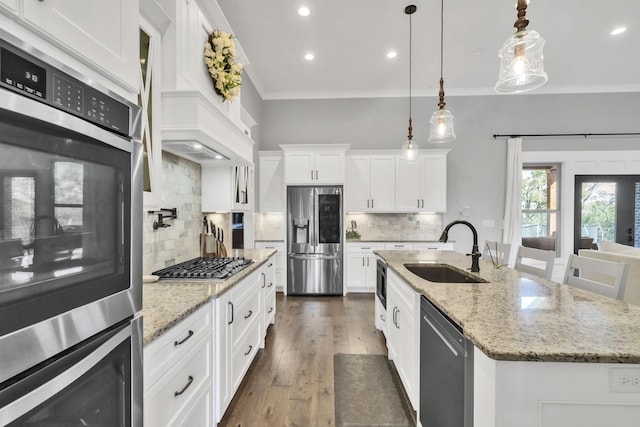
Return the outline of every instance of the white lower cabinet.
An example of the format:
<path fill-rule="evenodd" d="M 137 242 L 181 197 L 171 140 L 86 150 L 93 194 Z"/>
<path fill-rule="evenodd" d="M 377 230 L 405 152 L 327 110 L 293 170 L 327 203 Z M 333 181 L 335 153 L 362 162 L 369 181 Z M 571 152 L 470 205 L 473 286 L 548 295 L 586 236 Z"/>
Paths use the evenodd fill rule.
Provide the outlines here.
<path fill-rule="evenodd" d="M 268 260 L 262 271 L 263 278 L 262 291 L 262 303 L 261 308 L 262 316 L 263 336 L 266 337 L 267 330 L 270 324 L 275 323 L 276 301 L 276 288 L 275 284 L 276 280 L 276 265 L 273 257 Z"/>
<path fill-rule="evenodd" d="M 419 367 L 419 316 L 420 312 L 419 295 L 391 270 L 387 268 L 387 284 L 386 323 L 388 355 L 390 360 L 394 361 L 395 366 L 410 401 L 414 409 L 418 409 Z"/>
<path fill-rule="evenodd" d="M 373 243 L 363 242 L 361 243 L 347 243 L 346 248 L 346 264 L 347 292 L 375 292 L 376 288 L 376 257 L 373 253 L 374 250 L 380 250 L 384 249 L 384 244 L 380 243 Z"/>
<path fill-rule="evenodd" d="M 275 291 L 284 292 L 286 288 L 286 268 L 285 245 L 284 241 L 260 241 L 255 243 L 255 249 L 274 249 L 277 251 L 271 259 L 274 263 L 275 269 Z"/>
<path fill-rule="evenodd" d="M 211 376 L 212 345 L 211 340 L 211 317 L 209 306 L 205 306 L 191 315 L 144 349 L 144 424 L 152 426 L 175 426 L 210 425 L 212 413 Z"/>
<path fill-rule="evenodd" d="M 269 289 L 273 288 L 273 274 L 270 269 L 274 268 L 272 255 L 266 263 L 231 289 L 212 302 L 214 315 L 214 338 L 215 342 L 214 363 L 214 389 L 215 423 L 220 421 L 253 360 L 259 348 L 264 347 L 265 327 L 265 318 L 264 309 L 269 310 L 272 306 L 267 302 L 269 297 L 273 299 L 273 313 L 275 313 L 275 293 L 271 294 Z M 267 317 L 270 321 L 275 318 Z"/>

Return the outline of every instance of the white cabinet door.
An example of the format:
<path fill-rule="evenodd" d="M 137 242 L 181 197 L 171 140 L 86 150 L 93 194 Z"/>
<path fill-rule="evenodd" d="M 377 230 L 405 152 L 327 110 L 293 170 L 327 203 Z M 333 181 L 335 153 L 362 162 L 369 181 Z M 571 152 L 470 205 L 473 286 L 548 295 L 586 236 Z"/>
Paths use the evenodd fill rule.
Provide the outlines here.
<path fill-rule="evenodd" d="M 290 152 L 285 154 L 285 182 L 288 184 L 307 184 L 315 182 L 315 173 L 314 152 Z"/>
<path fill-rule="evenodd" d="M 4 12 L 7 11 L 15 15 L 16 14 L 18 13 L 18 0 L 0 0 L 0 11 Z"/>
<path fill-rule="evenodd" d="M 421 157 L 421 177 L 420 179 L 422 192 L 421 199 L 421 205 L 420 210 L 427 212 L 446 212 L 446 180 L 447 176 L 446 165 L 447 160 L 446 156 Z"/>
<path fill-rule="evenodd" d="M 201 167 L 201 208 L 203 212 L 226 212 L 231 211 L 231 191 L 232 185 L 230 168 L 226 167 Z"/>
<path fill-rule="evenodd" d="M 413 407 L 417 409 L 418 383 L 418 350 L 419 328 L 419 296 L 392 271 L 387 270 L 387 342 L 389 359 L 393 360 L 401 380 Z"/>
<path fill-rule="evenodd" d="M 259 162 L 259 178 L 258 182 L 260 195 L 259 200 L 259 208 L 260 212 L 284 212 L 285 205 L 284 184 L 284 160 L 282 155 L 272 155 L 266 156 L 261 155 Z"/>
<path fill-rule="evenodd" d="M 390 212 L 394 210 L 395 206 L 394 194 L 395 190 L 395 160 L 393 156 L 371 156 L 370 165 L 371 163 L 371 173 L 370 177 L 371 187 L 371 211 L 386 212 Z"/>
<path fill-rule="evenodd" d="M 376 262 L 376 256 L 372 253 L 366 254 L 365 265 L 365 286 L 368 291 L 372 292 L 376 292 L 376 281 L 377 277 Z"/>
<path fill-rule="evenodd" d="M 314 182 L 317 184 L 339 184 L 344 183 L 344 170 L 345 154 L 342 152 L 315 152 L 315 167 Z"/>
<path fill-rule="evenodd" d="M 118 81 L 133 93 L 137 93 L 139 84 L 139 2 L 135 0 L 119 0 L 105 1 L 93 0 L 78 1 L 60 0 L 32 1 L 23 1 L 23 18 L 37 29 L 47 35 L 53 42 L 74 53 L 81 59 L 90 62 L 95 67 Z"/>
<path fill-rule="evenodd" d="M 415 212 L 420 210 L 421 202 L 421 164 L 420 159 L 407 160 L 399 156 L 396 161 L 396 175 L 395 192 L 396 210 L 403 212 Z"/>
<path fill-rule="evenodd" d="M 347 261 L 346 265 L 347 271 L 347 291 L 351 292 L 355 291 L 362 292 L 366 286 L 366 255 L 361 252 L 356 252 L 354 253 L 347 253 L 346 259 Z"/>
<path fill-rule="evenodd" d="M 358 155 L 360 156 L 348 156 L 346 162 L 346 174 L 345 187 L 344 208 L 345 212 L 362 212 L 370 209 L 370 156 Z"/>

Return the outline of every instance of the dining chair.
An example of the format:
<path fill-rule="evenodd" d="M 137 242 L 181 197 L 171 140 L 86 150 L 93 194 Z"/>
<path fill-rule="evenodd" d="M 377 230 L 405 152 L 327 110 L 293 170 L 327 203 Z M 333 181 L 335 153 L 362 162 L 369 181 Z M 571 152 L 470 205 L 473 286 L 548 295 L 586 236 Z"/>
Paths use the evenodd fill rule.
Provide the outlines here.
<path fill-rule="evenodd" d="M 540 249 L 527 247 L 523 246 L 519 246 L 517 251 L 514 269 L 542 277 L 548 280 L 551 280 L 555 257 L 555 251 L 544 250 Z M 544 263 L 544 269 L 535 265 L 530 264 L 531 260 L 536 261 L 540 261 Z"/>
<path fill-rule="evenodd" d="M 568 260 L 563 282 L 565 284 L 596 293 L 611 298 L 622 300 L 624 295 L 628 274 L 629 265 L 625 263 L 621 263 L 585 257 L 571 254 Z"/>
<path fill-rule="evenodd" d="M 485 241 L 485 244 L 483 254 L 483 258 L 494 263 L 505 266 L 509 265 L 511 248 L 511 244 L 506 243 L 502 243 L 494 241 Z"/>

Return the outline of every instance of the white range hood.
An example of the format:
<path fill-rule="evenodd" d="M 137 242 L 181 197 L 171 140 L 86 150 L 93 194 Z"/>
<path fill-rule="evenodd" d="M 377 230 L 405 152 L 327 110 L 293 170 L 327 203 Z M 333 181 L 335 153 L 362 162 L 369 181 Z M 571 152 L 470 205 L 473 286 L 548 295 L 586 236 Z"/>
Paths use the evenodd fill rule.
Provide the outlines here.
<path fill-rule="evenodd" d="M 200 91 L 190 90 L 170 90 L 162 92 L 162 141 L 164 150 L 199 163 L 213 165 L 225 160 L 230 160 L 235 164 L 253 164 L 253 141 L 246 130 L 244 131 L 204 95 Z"/>

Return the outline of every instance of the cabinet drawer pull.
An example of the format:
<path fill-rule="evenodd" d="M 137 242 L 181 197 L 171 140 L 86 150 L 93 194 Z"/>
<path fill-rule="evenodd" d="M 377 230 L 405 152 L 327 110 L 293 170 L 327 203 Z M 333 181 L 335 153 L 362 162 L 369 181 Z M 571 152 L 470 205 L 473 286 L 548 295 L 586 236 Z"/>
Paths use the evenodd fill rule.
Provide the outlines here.
<path fill-rule="evenodd" d="M 244 354 L 246 357 L 252 350 L 253 346 L 251 345 L 250 344 L 248 351 L 245 353 Z"/>
<path fill-rule="evenodd" d="M 313 175 L 313 170 L 309 171 L 311 172 L 311 180 L 313 180 L 314 174 Z"/>
<path fill-rule="evenodd" d="M 424 208 L 424 199 L 422 199 L 422 208 Z"/>
<path fill-rule="evenodd" d="M 266 282 L 266 277 L 265 273 L 261 273 L 262 277 L 263 284 L 262 284 L 261 288 L 265 288 Z"/>
<path fill-rule="evenodd" d="M 367 257 L 367 265 L 366 263 L 367 267 L 370 265 L 369 262 L 369 257 Z"/>
<path fill-rule="evenodd" d="M 268 313 L 274 312 L 273 311 L 273 307 L 270 307 L 268 311 Z"/>
<path fill-rule="evenodd" d="M 371 200 L 367 199 L 367 208 L 369 208 L 370 201 Z"/>
<path fill-rule="evenodd" d="M 364 268 L 365 264 L 365 257 L 362 257 L 362 265 Z"/>
<path fill-rule="evenodd" d="M 265 246 L 266 249 L 275 249 L 275 246 Z"/>
<path fill-rule="evenodd" d="M 318 180 L 318 170 L 316 170 L 315 173 L 315 179 Z"/>
<path fill-rule="evenodd" d="M 371 207 L 373 210 L 374 206 L 374 199 L 372 199 L 371 202 Z"/>
<path fill-rule="evenodd" d="M 399 244 L 397 244 L 395 245 L 394 246 L 394 247 L 399 248 L 401 248 L 405 246 L 401 244 L 397 245 Z"/>
<path fill-rule="evenodd" d="M 268 267 L 272 267 L 273 265 L 273 263 L 269 263 L 268 266 Z"/>
<path fill-rule="evenodd" d="M 248 314 L 243 317 L 246 319 L 248 319 L 253 314 L 252 310 L 249 310 Z"/>
<path fill-rule="evenodd" d="M 417 207 L 420 208 L 420 199 L 417 199 Z"/>
<path fill-rule="evenodd" d="M 178 346 L 182 344 L 192 337 L 194 334 L 195 333 L 191 330 L 188 330 L 188 333 L 186 337 L 179 341 L 174 341 L 174 346 Z"/>
<path fill-rule="evenodd" d="M 190 386 L 193 382 L 194 380 L 193 376 L 188 376 L 188 380 L 184 387 L 181 390 L 177 391 L 174 392 L 174 397 L 176 397 L 182 395 Z"/>
<path fill-rule="evenodd" d="M 381 314 L 380 317 L 381 321 L 386 322 L 386 320 L 384 316 L 384 315 Z"/>
<path fill-rule="evenodd" d="M 400 329 L 400 327 L 398 323 L 398 318 L 397 314 L 398 315 L 400 311 L 398 307 L 396 310 L 396 318 L 395 325 L 397 329 Z"/>
<path fill-rule="evenodd" d="M 231 312 L 231 319 L 228 323 L 229 325 L 233 323 L 234 321 L 234 307 L 232 302 L 228 302 L 229 306 L 230 304 Z"/>
<path fill-rule="evenodd" d="M 273 286 L 273 282 L 270 282 L 269 285 L 266 286 L 269 287 L 269 288 Z"/>

